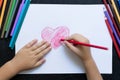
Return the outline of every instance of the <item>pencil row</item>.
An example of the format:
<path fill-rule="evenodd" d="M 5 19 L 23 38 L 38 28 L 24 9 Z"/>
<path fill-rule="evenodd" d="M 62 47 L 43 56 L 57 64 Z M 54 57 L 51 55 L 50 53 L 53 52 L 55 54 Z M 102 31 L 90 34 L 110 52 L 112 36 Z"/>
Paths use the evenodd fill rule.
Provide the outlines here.
<path fill-rule="evenodd" d="M 119 49 L 120 43 L 120 0 L 108 0 L 103 0 L 103 1 L 105 5 L 106 9 L 104 7 L 103 11 L 104 9 L 105 18 L 105 22 L 107 26 L 109 32 L 113 42 L 117 53 L 119 58 L 120 58 L 120 47 Z M 107 2 L 107 1 L 108 1 L 108 5 Z"/>
<path fill-rule="evenodd" d="M 9 47 L 13 49 L 16 42 L 16 40 L 18 36 L 20 30 L 25 17 L 27 11 L 30 4 L 30 0 L 0 0 L 0 37 L 3 38 L 9 38 L 9 37 L 11 38 L 10 42 Z"/>

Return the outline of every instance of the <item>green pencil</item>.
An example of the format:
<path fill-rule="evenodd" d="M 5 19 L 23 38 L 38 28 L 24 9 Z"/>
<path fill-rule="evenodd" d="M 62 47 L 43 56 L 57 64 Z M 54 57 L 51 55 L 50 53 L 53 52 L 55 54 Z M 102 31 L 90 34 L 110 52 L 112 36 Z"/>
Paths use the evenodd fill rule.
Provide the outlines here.
<path fill-rule="evenodd" d="M 16 2 L 16 0 L 13 0 L 13 1 L 10 11 L 8 18 L 6 27 L 5 31 L 7 31 L 10 26 L 10 22 L 12 21 L 12 17 L 15 6 Z"/>
<path fill-rule="evenodd" d="M 8 24 L 9 20 L 8 20 L 10 16 L 10 12 L 12 11 L 13 2 L 14 3 L 17 1 L 15 0 L 11 0 L 10 4 L 7 15 L 4 26 L 2 32 L 1 38 L 5 37 L 4 36 L 4 34 L 6 30 L 6 28 Z"/>
<path fill-rule="evenodd" d="M 6 33 L 5 33 L 5 38 L 7 38 L 9 34 L 10 28 L 15 14 L 15 12 L 17 8 L 17 6 L 19 2 L 19 0 L 16 0 L 14 1 L 15 3 L 13 3 L 12 9 L 11 9 L 10 15 L 8 19 L 8 23 L 6 27 Z M 15 1 L 16 1 L 16 2 Z"/>

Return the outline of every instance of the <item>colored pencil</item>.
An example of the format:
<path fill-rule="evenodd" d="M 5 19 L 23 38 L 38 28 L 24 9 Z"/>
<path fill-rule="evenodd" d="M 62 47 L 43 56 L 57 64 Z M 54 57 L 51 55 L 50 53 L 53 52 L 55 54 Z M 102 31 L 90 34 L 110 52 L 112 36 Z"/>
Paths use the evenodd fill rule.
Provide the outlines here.
<path fill-rule="evenodd" d="M 119 30 L 120 30 L 120 24 L 117 18 L 117 15 L 116 15 L 113 7 L 110 0 L 108 0 L 109 5 L 112 12 L 117 25 Z"/>
<path fill-rule="evenodd" d="M 116 6 L 114 0 L 111 0 L 111 4 L 112 3 L 114 9 L 117 16 L 117 18 L 120 24 L 120 14 L 119 14 Z"/>
<path fill-rule="evenodd" d="M 16 0 L 11 0 L 10 4 L 7 15 L 4 26 L 3 27 L 1 38 L 3 38 L 5 31 L 6 28 L 9 21 L 10 14 L 13 4 L 15 1 Z"/>
<path fill-rule="evenodd" d="M 11 25 L 12 27 L 12 22 L 14 18 L 15 14 L 19 1 L 20 0 L 16 0 L 16 3 L 13 10 L 13 14 L 11 15 L 11 19 L 9 23 L 8 28 L 6 31 L 7 31 L 5 37 L 6 39 L 8 36 L 10 31 Z"/>
<path fill-rule="evenodd" d="M 14 24 L 12 30 L 10 34 L 12 36 L 16 27 L 17 23 L 19 19 L 19 17 L 21 13 L 25 0 L 22 0 L 21 4 L 18 11 Z"/>
<path fill-rule="evenodd" d="M 1 8 L 3 0 L 0 0 L 0 8 Z"/>
<path fill-rule="evenodd" d="M 103 2 L 108 12 L 113 23 L 117 32 L 119 37 L 120 37 L 120 32 L 114 19 L 108 6 L 106 0 L 103 0 Z"/>
<path fill-rule="evenodd" d="M 120 50 L 118 46 L 116 41 L 112 32 L 112 30 L 108 21 L 106 17 L 105 22 L 106 24 L 109 32 L 112 40 L 114 44 L 116 50 L 119 58 L 120 58 Z"/>
<path fill-rule="evenodd" d="M 120 17 L 120 7 L 117 0 L 114 0 L 114 2 L 116 6 L 117 10 L 119 14 Z"/>
<path fill-rule="evenodd" d="M 69 43 L 73 43 L 73 45 L 81 45 L 89 47 L 98 48 L 99 49 L 108 50 L 108 48 L 101 46 L 90 44 L 85 43 L 76 41 L 75 40 L 65 40 L 68 41 Z M 66 39 L 61 39 L 61 41 L 66 41 L 64 40 Z"/>
<path fill-rule="evenodd" d="M 113 32 L 118 43 L 120 46 L 120 40 L 115 29 L 111 19 L 107 11 L 104 9 L 104 13 L 106 17 L 107 18 L 111 28 Z"/>
<path fill-rule="evenodd" d="M 13 35 L 11 40 L 10 41 L 9 47 L 12 49 L 13 49 L 17 39 L 19 33 L 22 26 L 22 24 L 26 15 L 28 9 L 30 5 L 30 0 L 26 0 L 23 7 L 21 14 L 19 18 L 18 24 L 16 26 L 15 31 Z"/>
<path fill-rule="evenodd" d="M 4 15 L 5 9 L 6 8 L 7 0 L 4 0 L 2 10 L 2 12 L 0 16 L 0 30 L 1 28 L 1 27 Z"/>
<path fill-rule="evenodd" d="M 120 9 L 120 0 L 118 0 L 119 7 Z"/>
<path fill-rule="evenodd" d="M 3 1 L 4 0 L 0 0 L 0 16 L 1 14 L 2 7 Z"/>
<path fill-rule="evenodd" d="M 8 29 L 9 24 L 10 26 L 10 21 L 12 21 L 11 18 L 12 20 L 11 16 L 12 18 L 14 7 L 15 9 L 16 0 L 13 0 L 13 1 L 9 15 L 8 19 L 8 23 L 7 23 L 5 31 L 9 30 Z"/>

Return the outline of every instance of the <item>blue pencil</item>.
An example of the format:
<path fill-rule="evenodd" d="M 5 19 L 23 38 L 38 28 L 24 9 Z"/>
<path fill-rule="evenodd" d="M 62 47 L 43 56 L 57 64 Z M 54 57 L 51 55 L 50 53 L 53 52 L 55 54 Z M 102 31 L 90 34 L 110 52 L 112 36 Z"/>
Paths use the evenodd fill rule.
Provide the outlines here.
<path fill-rule="evenodd" d="M 17 13 L 16 19 L 15 19 L 13 27 L 10 35 L 12 36 L 16 27 L 17 23 L 18 23 L 19 17 L 21 14 L 22 10 L 25 0 L 22 0 L 21 4 L 20 5 L 19 9 Z"/>
<path fill-rule="evenodd" d="M 28 9 L 30 5 L 30 0 L 26 0 L 23 7 L 21 14 L 19 18 L 19 20 L 16 26 L 16 28 L 11 40 L 9 46 L 12 50 L 13 49 L 17 39 L 19 33 L 23 22 L 26 15 Z"/>
<path fill-rule="evenodd" d="M 106 17 L 107 18 L 111 28 L 112 28 L 112 30 L 118 43 L 120 46 L 120 40 L 115 29 L 112 21 L 107 11 L 105 10 L 104 9 L 104 13 Z"/>
<path fill-rule="evenodd" d="M 119 7 L 120 9 L 120 0 L 118 0 Z"/>

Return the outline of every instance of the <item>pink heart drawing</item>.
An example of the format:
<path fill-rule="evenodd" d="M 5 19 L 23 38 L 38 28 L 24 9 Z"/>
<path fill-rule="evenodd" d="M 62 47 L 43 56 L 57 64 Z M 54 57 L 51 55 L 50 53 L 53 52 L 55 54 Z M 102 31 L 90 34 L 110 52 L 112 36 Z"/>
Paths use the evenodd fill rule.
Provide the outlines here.
<path fill-rule="evenodd" d="M 51 27 L 46 27 L 42 30 L 41 35 L 42 39 L 48 41 L 50 43 L 51 43 L 52 48 L 57 49 L 61 44 L 60 39 L 61 39 L 65 38 L 69 36 L 69 29 L 67 27 L 61 26 L 59 27 L 58 27 L 54 29 L 50 28 Z"/>

